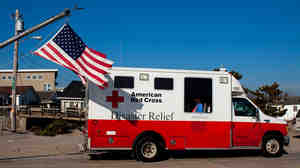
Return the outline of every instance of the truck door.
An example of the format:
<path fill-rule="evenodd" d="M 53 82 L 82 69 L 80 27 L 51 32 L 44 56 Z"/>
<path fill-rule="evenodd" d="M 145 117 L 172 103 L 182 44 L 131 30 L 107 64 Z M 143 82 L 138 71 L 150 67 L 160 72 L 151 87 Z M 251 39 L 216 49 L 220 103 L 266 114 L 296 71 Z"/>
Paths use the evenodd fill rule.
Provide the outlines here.
<path fill-rule="evenodd" d="M 250 103 L 247 99 L 243 98 L 234 98 L 232 99 L 233 105 L 233 112 L 232 133 L 232 145 L 236 147 L 241 146 L 258 146 L 260 142 L 260 138 L 259 138 L 262 131 L 261 125 L 258 119 L 258 111 L 255 106 Z"/>

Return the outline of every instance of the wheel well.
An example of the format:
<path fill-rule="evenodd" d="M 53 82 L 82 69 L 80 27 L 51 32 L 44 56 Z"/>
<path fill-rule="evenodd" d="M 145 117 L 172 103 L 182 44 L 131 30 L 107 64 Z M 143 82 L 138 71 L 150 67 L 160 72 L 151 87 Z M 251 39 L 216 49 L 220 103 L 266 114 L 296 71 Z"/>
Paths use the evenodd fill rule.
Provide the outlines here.
<path fill-rule="evenodd" d="M 279 131 L 269 131 L 264 134 L 263 138 L 269 135 L 274 135 L 280 137 L 281 140 L 283 140 L 283 136 L 281 132 Z"/>
<path fill-rule="evenodd" d="M 150 136 L 156 140 L 160 142 L 163 148 L 166 146 L 164 138 L 158 133 L 154 131 L 145 131 L 141 133 L 135 138 L 133 145 L 133 150 L 135 147 L 137 142 L 142 138 L 146 136 Z"/>

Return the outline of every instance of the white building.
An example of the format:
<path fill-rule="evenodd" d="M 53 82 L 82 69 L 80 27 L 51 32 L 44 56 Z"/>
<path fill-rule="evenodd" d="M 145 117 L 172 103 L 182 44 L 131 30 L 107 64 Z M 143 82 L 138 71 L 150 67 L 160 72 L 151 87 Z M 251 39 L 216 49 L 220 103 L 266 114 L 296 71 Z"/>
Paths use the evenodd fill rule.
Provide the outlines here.
<path fill-rule="evenodd" d="M 72 81 L 64 90 L 63 92 L 57 92 L 57 98 L 60 102 L 61 110 L 61 112 L 76 111 L 82 111 L 84 107 L 85 88 L 81 81 Z"/>

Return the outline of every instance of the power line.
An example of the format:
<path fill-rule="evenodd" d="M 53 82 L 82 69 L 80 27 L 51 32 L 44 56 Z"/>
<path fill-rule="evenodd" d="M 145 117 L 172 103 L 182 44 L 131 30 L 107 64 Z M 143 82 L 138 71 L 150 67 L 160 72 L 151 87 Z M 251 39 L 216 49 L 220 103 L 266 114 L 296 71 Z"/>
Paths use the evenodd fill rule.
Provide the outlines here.
<path fill-rule="evenodd" d="M 40 65 L 39 66 L 44 64 L 45 65 L 43 61 L 41 60 L 45 58 L 43 58 L 39 57 L 33 54 L 34 50 L 35 50 L 40 46 L 50 39 L 56 32 L 59 28 L 61 26 L 56 26 L 55 29 L 55 31 L 49 32 L 45 39 L 44 37 L 42 41 L 41 39 L 32 49 L 31 48 L 27 54 L 24 54 L 20 56 L 22 60 L 23 60 L 25 64 L 29 63 L 31 67 L 31 64 L 33 68 L 36 68 L 36 65 Z M 38 59 L 34 59 L 35 56 Z"/>
<path fill-rule="evenodd" d="M 0 58 L 2 59 L 0 66 L 5 66 L 8 68 L 8 67 L 12 66 L 12 59 L 9 57 L 12 56 L 12 46 L 11 46 L 9 47 L 8 47 L 4 50 L 0 50 L 1 53 L 0 54 L 1 55 L 5 56 L 2 58 L 4 59 Z M 2 68 L 4 67 L 0 67 Z"/>

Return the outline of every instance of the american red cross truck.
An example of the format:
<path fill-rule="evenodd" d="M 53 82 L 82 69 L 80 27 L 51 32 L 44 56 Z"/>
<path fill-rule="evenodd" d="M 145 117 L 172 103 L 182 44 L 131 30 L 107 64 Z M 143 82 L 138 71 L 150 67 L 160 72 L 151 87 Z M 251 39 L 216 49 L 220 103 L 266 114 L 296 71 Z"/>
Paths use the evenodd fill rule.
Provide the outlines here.
<path fill-rule="evenodd" d="M 111 151 L 130 150 L 138 160 L 148 162 L 160 160 L 164 152 L 175 150 L 222 150 L 251 149 L 261 150 L 265 156 L 281 156 L 283 152 L 283 146 L 288 145 L 289 140 L 286 122 L 264 114 L 246 95 L 239 81 L 235 79 L 232 75 L 224 70 L 216 71 L 182 70 L 114 67 L 107 76 L 109 81 L 107 89 L 100 89 L 92 83 L 88 82 L 88 97 L 87 138 L 86 149 L 89 155 L 93 156 L 102 151 Z M 200 110 L 194 111 L 195 107 L 200 105 Z"/>

